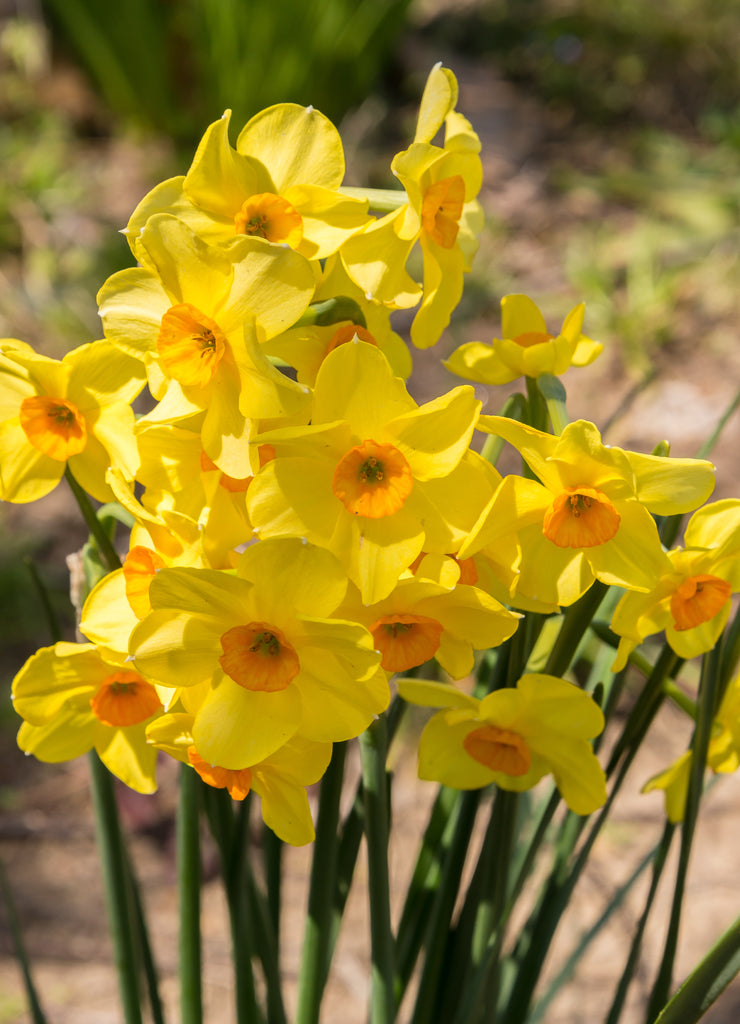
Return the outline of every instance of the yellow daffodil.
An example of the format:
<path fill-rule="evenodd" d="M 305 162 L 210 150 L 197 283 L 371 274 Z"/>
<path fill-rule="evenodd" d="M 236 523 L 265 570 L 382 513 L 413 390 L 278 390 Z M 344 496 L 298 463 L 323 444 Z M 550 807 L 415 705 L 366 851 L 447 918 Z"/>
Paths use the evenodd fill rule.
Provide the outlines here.
<path fill-rule="evenodd" d="M 130 645 L 136 667 L 148 678 L 170 687 L 213 684 L 196 715 L 192 733 L 198 752 L 208 763 L 238 770 L 265 759 L 296 734 L 317 742 L 333 742 L 358 736 L 388 704 L 389 692 L 371 636 L 361 625 L 334 617 L 347 589 L 347 576 L 331 553 L 295 539 L 261 541 L 245 550 L 235 575 L 209 570 L 162 568 L 150 585 L 149 596 L 153 611 L 134 629 Z"/>
<path fill-rule="evenodd" d="M 227 244 L 244 235 L 255 236 L 276 244 L 289 246 L 310 260 L 325 260 L 348 238 L 368 223 L 367 201 L 338 193 L 345 172 L 342 142 L 334 125 L 316 109 L 283 102 L 262 111 L 253 117 L 240 132 L 235 150 L 229 143 L 230 110 L 209 126 L 201 141 L 187 175 L 165 181 L 149 193 L 135 210 L 125 232 L 136 258 L 147 265 L 147 254 L 140 244 L 140 234 L 150 216 L 162 212 L 171 213 L 184 221 L 202 238 L 212 244 Z"/>
<path fill-rule="evenodd" d="M 406 190 L 407 202 L 350 239 L 342 246 L 341 255 L 349 274 L 367 295 L 396 309 L 416 305 L 423 293 L 404 268 L 415 242 L 420 242 L 424 264 L 423 300 L 411 326 L 411 339 L 418 348 L 430 347 L 437 342 L 462 294 L 463 272 L 469 271 L 483 224 L 483 214 L 476 198 L 483 180 L 479 140 L 468 121 L 454 109 L 457 99 L 457 83 L 451 71 L 438 65 L 430 73 L 421 102 L 413 145 L 393 159 L 391 169 Z M 431 143 L 443 124 L 446 128 L 443 148 Z"/>
<path fill-rule="evenodd" d="M 10 339 L 0 342 L 0 499 L 23 504 L 45 496 L 59 483 L 67 464 L 78 483 L 99 501 L 113 501 L 113 495 L 106 481 L 106 470 L 113 465 L 127 478 L 132 480 L 139 462 L 133 437 L 134 415 L 129 404 L 146 384 L 141 363 L 103 341 L 86 344 L 66 354 L 61 361 L 42 356 L 23 342 Z"/>
<path fill-rule="evenodd" d="M 408 679 L 399 681 L 399 692 L 406 701 L 423 706 L 444 708 L 425 725 L 419 744 L 419 777 L 458 789 L 475 789 L 494 783 L 501 788 L 518 792 L 530 789 L 550 772 L 568 808 L 585 816 L 604 804 L 606 797 L 605 777 L 589 741 L 603 730 L 604 720 L 601 710 L 588 694 L 562 679 L 542 674 L 528 674 L 521 677 L 515 688 L 500 689 L 479 700 L 445 684 Z"/>
<path fill-rule="evenodd" d="M 454 510 L 476 491 L 477 483 L 467 482 L 476 473 L 467 464 L 457 472 L 469 442 L 479 406 L 471 387 L 461 387 L 419 408 L 410 397 L 402 381 L 394 376 L 383 354 L 374 346 L 353 341 L 334 350 L 323 362 L 316 381 L 311 427 L 279 430 L 259 435 L 255 441 L 272 445 L 276 456 L 257 473 L 246 498 L 252 526 L 261 537 L 288 535 L 304 537 L 333 551 L 361 592 L 364 601 L 371 604 L 389 595 L 399 576 L 423 550 L 437 553 L 454 552 L 461 540 L 445 517 L 447 503 Z"/>
<path fill-rule="evenodd" d="M 714 720 L 713 730 L 708 749 L 706 765 L 716 774 L 727 774 L 735 772 L 740 765 L 740 676 L 736 676 L 729 684 Z M 663 790 L 665 795 L 666 815 L 669 821 L 675 824 L 683 821 L 693 753 L 689 750 L 679 757 L 669 768 L 650 779 L 643 788 L 643 794 L 655 790 Z"/>
<path fill-rule="evenodd" d="M 55 763 L 72 759 L 94 748 L 109 770 L 131 788 L 142 793 L 152 793 L 156 788 L 155 774 L 156 752 L 146 741 L 145 726 L 164 710 L 157 689 L 130 667 L 106 661 L 93 644 L 75 644 L 60 642 L 51 647 L 43 648 L 29 659 L 14 679 L 13 686 L 14 709 L 25 720 L 18 734 L 18 743 L 21 749 L 42 761 Z"/>
<path fill-rule="evenodd" d="M 543 374 L 562 375 L 571 365 L 584 366 L 590 364 L 601 352 L 604 347 L 581 334 L 584 312 L 583 303 L 572 309 L 565 319 L 558 335 L 554 336 L 547 331 L 544 317 L 534 302 L 525 295 L 513 294 L 504 297 L 501 302 L 502 318 L 502 338 L 494 338 L 490 345 L 475 341 L 456 349 L 444 364 L 450 371 L 465 379 L 493 385 L 507 384 L 521 376 L 535 378 Z"/>
<path fill-rule="evenodd" d="M 149 255 L 148 266 L 123 270 L 110 277 L 97 296 L 106 337 L 129 354 L 147 362 L 150 389 L 161 404 L 147 419 L 175 421 L 205 411 L 201 430 L 204 449 L 213 462 L 228 474 L 239 478 L 249 474 L 248 445 L 251 418 L 288 416 L 308 403 L 307 389 L 286 377 L 270 364 L 260 349 L 259 339 L 271 337 L 293 325 L 305 309 L 313 293 L 314 275 L 307 261 L 290 250 L 271 245 L 260 238 L 244 237 L 227 251 L 202 243 L 185 224 L 168 215 L 157 215 L 148 221 L 139 240 Z"/>
<path fill-rule="evenodd" d="M 497 601 L 475 586 L 457 585 L 460 579 L 460 566 L 451 558 L 429 555 L 424 559 L 417 576 L 401 579 L 387 599 L 368 606 L 362 604 L 356 591 L 342 609 L 348 617 L 360 622 L 368 628 L 381 655 L 381 665 L 388 673 L 405 672 L 434 658 L 453 679 L 462 679 L 474 668 L 474 651 L 497 647 L 516 632 L 519 616 L 507 610 Z"/>
<path fill-rule="evenodd" d="M 639 454 L 604 445 L 595 426 L 583 420 L 569 424 L 559 438 L 501 416 L 481 416 L 478 428 L 508 440 L 519 452 L 538 479 L 505 477 L 468 542 L 459 551 L 463 557 L 484 550 L 508 549 L 507 562 L 512 563 L 511 549 L 519 548 L 519 560 L 510 589 L 514 593 L 548 604 L 569 605 L 579 598 L 595 580 L 648 593 L 671 567 L 659 538 L 653 515 L 670 515 L 690 511 L 706 500 L 714 486 L 714 466 L 703 460 L 666 458 Z"/>
<path fill-rule="evenodd" d="M 691 517 L 683 537 L 688 547 L 668 552 L 671 567 L 648 594 L 628 593 L 623 596 L 614 612 L 610 628 L 620 637 L 618 655 L 611 670 L 618 671 L 625 667 L 629 655 L 648 635 L 665 630 L 666 640 L 679 657 L 687 659 L 708 651 L 715 645 L 729 617 L 732 594 L 740 591 L 740 500 L 729 499 L 704 506 Z"/>
<path fill-rule="evenodd" d="M 243 800 L 250 791 L 260 796 L 263 821 L 285 842 L 299 847 L 314 840 L 315 835 L 305 787 L 318 782 L 328 766 L 332 749 L 332 744 L 314 742 L 295 736 L 263 760 L 240 769 L 227 769 L 211 764 L 200 755 L 193 741 L 192 731 L 194 715 L 185 713 L 172 713 L 155 720 L 147 730 L 147 741 L 177 759 L 192 766 L 206 784 L 218 788 L 226 788 L 233 800 Z"/>

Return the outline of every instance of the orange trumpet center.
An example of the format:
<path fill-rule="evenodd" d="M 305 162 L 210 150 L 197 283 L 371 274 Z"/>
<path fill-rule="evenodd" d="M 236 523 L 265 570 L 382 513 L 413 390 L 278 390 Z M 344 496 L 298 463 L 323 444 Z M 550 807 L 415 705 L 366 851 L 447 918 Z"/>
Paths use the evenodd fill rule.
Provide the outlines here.
<path fill-rule="evenodd" d="M 274 692 L 285 689 L 300 671 L 300 664 L 295 649 L 286 641 L 282 632 L 272 625 L 262 622 L 254 622 L 231 628 L 221 636 L 221 643 L 224 654 L 218 659 L 223 669 L 237 684 L 251 691 Z"/>
<path fill-rule="evenodd" d="M 463 178 L 459 175 L 454 175 L 433 184 L 426 190 L 422 204 L 421 216 L 423 229 L 431 239 L 444 249 L 451 249 L 455 244 L 459 229 L 459 223 L 465 200 L 465 186 Z"/>
<path fill-rule="evenodd" d="M 433 657 L 439 647 L 442 631 L 442 624 L 431 618 L 409 614 L 393 614 L 380 617 L 370 628 L 377 650 L 382 654 L 381 665 L 388 672 L 402 672 L 424 663 Z"/>
<path fill-rule="evenodd" d="M 215 788 L 226 788 L 233 800 L 244 800 L 250 791 L 252 783 L 252 771 L 248 768 L 233 770 L 208 764 L 198 753 L 194 745 L 187 748 L 188 760 L 200 777 L 209 785 Z"/>
<path fill-rule="evenodd" d="M 670 608 L 677 632 L 690 629 L 709 621 L 723 608 L 731 593 L 731 586 L 729 582 L 709 574 L 701 574 L 685 579 L 672 595 L 670 601 Z"/>
<path fill-rule="evenodd" d="M 523 738 L 514 732 L 490 725 L 484 725 L 468 734 L 463 741 L 463 748 L 474 760 L 488 768 L 515 777 L 525 775 L 529 770 L 531 763 L 531 755 L 528 747 Z"/>
<path fill-rule="evenodd" d="M 83 451 L 87 441 L 87 431 L 85 421 L 75 405 L 67 400 L 48 396 L 31 396 L 22 401 L 19 414 L 20 424 L 30 444 L 39 451 L 57 461 L 64 462 L 70 457 Z"/>
<path fill-rule="evenodd" d="M 270 193 L 263 193 L 252 196 L 243 203 L 241 208 L 234 218 L 236 233 L 259 236 L 272 242 L 286 244 L 293 248 L 297 248 L 303 239 L 303 220 L 300 214 L 292 205 L 280 196 Z"/>
<path fill-rule="evenodd" d="M 413 487 L 413 477 L 407 461 L 402 453 L 391 444 L 380 444 L 372 440 L 368 440 L 348 451 L 337 465 L 333 478 L 333 492 L 351 514 L 371 518 L 380 518 L 394 514 L 403 506 Z"/>
<path fill-rule="evenodd" d="M 189 303 L 181 303 L 170 308 L 162 317 L 159 334 L 156 343 L 162 365 L 167 374 L 185 386 L 204 387 L 211 381 L 225 352 L 226 338 L 216 322 Z"/>
<path fill-rule="evenodd" d="M 564 491 L 556 497 L 544 518 L 543 527 L 544 536 L 559 547 L 568 548 L 583 548 L 596 546 L 605 543 L 613 538 L 619 529 L 620 517 L 613 504 L 603 493 L 591 488 Z"/>
<path fill-rule="evenodd" d="M 163 707 L 154 687 L 135 672 L 127 671 L 116 671 L 107 677 L 90 702 L 92 711 L 102 724 L 113 727 L 125 727 L 139 724 L 145 721 Z"/>
<path fill-rule="evenodd" d="M 534 332 L 525 332 L 520 334 L 511 340 L 516 344 L 523 348 L 527 348 L 553 340 L 554 336 L 546 332 Z"/>
<path fill-rule="evenodd" d="M 377 347 L 377 342 L 373 335 L 365 328 L 359 325 L 351 323 L 341 325 L 336 329 L 329 342 L 326 352 L 327 355 L 336 348 L 353 340 L 355 336 L 362 341 Z"/>

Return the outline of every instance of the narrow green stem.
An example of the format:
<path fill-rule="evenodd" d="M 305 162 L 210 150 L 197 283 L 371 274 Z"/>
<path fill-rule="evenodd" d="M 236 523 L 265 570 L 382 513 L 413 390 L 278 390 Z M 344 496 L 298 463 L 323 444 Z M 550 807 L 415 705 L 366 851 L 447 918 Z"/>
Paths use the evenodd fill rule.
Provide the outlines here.
<path fill-rule="evenodd" d="M 702 671 L 699 690 L 697 722 L 692 743 L 692 758 L 682 832 L 682 838 L 670 919 L 662 960 L 648 1006 L 647 1021 L 653 1021 L 668 1002 L 678 939 L 685 887 L 696 822 L 702 793 L 707 754 L 713 726 L 716 707 L 716 694 L 719 687 L 719 668 L 721 661 L 721 644 L 703 656 Z"/>
<path fill-rule="evenodd" d="M 545 402 L 554 434 L 560 435 L 569 422 L 566 406 L 566 391 L 560 379 L 550 374 L 542 374 L 536 380 L 537 387 Z"/>
<path fill-rule="evenodd" d="M 64 474 L 71 489 L 90 532 L 96 543 L 107 568 L 111 572 L 121 568 L 121 561 L 113 545 L 97 515 L 86 493 L 76 480 L 67 465 Z"/>
<path fill-rule="evenodd" d="M 692 720 L 696 720 L 697 710 L 696 702 L 693 700 L 670 679 L 666 679 L 663 683 L 663 690 L 665 694 L 670 700 L 684 711 Z"/>
<path fill-rule="evenodd" d="M 360 737 L 360 746 L 365 809 L 365 828 L 368 856 L 368 886 L 371 940 L 371 987 L 370 1024 L 391 1024 L 395 1015 L 394 990 L 393 986 L 395 965 L 394 946 L 390 915 L 390 888 L 388 871 L 389 805 L 386 769 L 387 751 L 387 731 L 385 718 L 381 716 L 373 722 Z"/>
<path fill-rule="evenodd" d="M 33 1024 L 47 1024 L 47 1019 L 43 1011 L 32 976 L 31 963 L 27 954 L 22 934 L 21 925 L 3 863 L 0 860 L 0 891 L 5 908 L 7 920 L 13 944 L 15 955 L 22 973 L 28 1006 Z"/>
<path fill-rule="evenodd" d="M 135 948 L 129 901 L 127 896 L 131 882 L 129 875 L 116 803 L 112 777 L 94 750 L 89 756 L 93 804 L 95 812 L 97 837 L 101 858 L 106 901 L 113 943 L 125 1024 L 142 1024 L 139 990 L 138 961 Z"/>
<path fill-rule="evenodd" d="M 279 950 L 282 886 L 282 866 L 283 842 L 270 828 L 265 825 L 262 832 L 262 843 L 265 884 L 270 921 L 276 944 Z"/>
<path fill-rule="evenodd" d="M 177 863 L 180 913 L 179 946 L 180 1011 L 182 1024 L 202 1024 L 202 978 L 200 916 L 200 891 L 201 879 L 199 817 L 199 794 L 200 788 L 197 773 L 188 765 L 182 764 L 180 774 L 180 789 L 176 828 Z"/>
<path fill-rule="evenodd" d="M 332 759 L 322 781 L 312 863 L 307 915 L 298 988 L 298 998 L 295 1024 L 318 1024 L 322 994 L 327 975 L 335 890 L 338 849 L 337 832 L 346 753 L 346 743 L 335 744 Z"/>
<path fill-rule="evenodd" d="M 608 589 L 606 585 L 597 580 L 578 601 L 571 605 L 566 613 L 558 636 L 546 664 L 544 673 L 555 676 L 562 676 L 568 668 L 576 651 Z"/>
<path fill-rule="evenodd" d="M 375 212 L 386 213 L 395 211 L 408 203 L 408 197 L 405 191 L 394 189 L 380 189 L 343 186 L 337 190 L 342 194 L 354 198 L 365 199 L 369 200 L 369 208 Z"/>

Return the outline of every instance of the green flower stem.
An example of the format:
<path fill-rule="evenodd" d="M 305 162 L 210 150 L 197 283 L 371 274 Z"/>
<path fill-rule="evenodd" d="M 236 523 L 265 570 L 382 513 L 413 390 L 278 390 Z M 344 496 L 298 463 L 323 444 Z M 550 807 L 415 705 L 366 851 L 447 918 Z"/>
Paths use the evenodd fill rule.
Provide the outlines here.
<path fill-rule="evenodd" d="M 31 557 L 25 556 L 23 560 L 29 572 L 34 590 L 43 610 L 50 638 L 53 644 L 63 639 L 63 632 L 52 603 L 49 591 L 42 578 L 35 563 Z"/>
<path fill-rule="evenodd" d="M 396 953 L 397 965 L 396 1002 L 400 1003 L 409 981 L 422 944 L 442 873 L 443 862 L 448 853 L 454 832 L 450 825 L 455 822 L 461 798 L 461 792 L 441 785 L 433 805 L 419 851 L 414 871 L 408 889 L 397 932 Z"/>
<path fill-rule="evenodd" d="M 140 889 L 135 876 L 132 862 L 125 849 L 127 856 L 127 863 L 129 878 L 129 894 L 140 947 L 141 961 L 144 974 L 147 984 L 152 1024 L 164 1024 L 164 1011 L 159 991 L 159 980 L 148 931 Z"/>
<path fill-rule="evenodd" d="M 139 988 L 138 961 L 134 940 L 128 892 L 131 883 L 116 804 L 112 777 L 94 750 L 89 755 L 93 802 L 95 813 L 97 838 L 102 862 L 105 893 L 125 1022 L 129 1024 L 142 1024 Z"/>
<path fill-rule="evenodd" d="M 338 853 L 337 832 L 346 753 L 346 743 L 335 744 L 331 762 L 322 780 L 308 900 L 308 908 L 298 987 L 298 998 L 295 1024 L 318 1024 L 322 994 L 328 971 L 328 958 L 332 925 Z"/>
<path fill-rule="evenodd" d="M 355 198 L 369 200 L 369 209 L 381 213 L 388 213 L 399 209 L 408 203 L 408 196 L 404 190 L 390 189 L 377 189 L 346 186 L 342 186 L 337 190 L 342 194 Z"/>
<path fill-rule="evenodd" d="M 580 599 L 570 606 L 565 614 L 559 634 L 544 668 L 544 673 L 559 677 L 568 669 L 582 639 L 588 630 L 591 622 L 608 589 L 606 585 L 596 580 Z"/>
<path fill-rule="evenodd" d="M 627 961 L 621 977 L 605 1024 L 617 1024 L 621 1015 L 628 989 L 640 960 L 642 941 L 648 918 L 653 906 L 659 883 L 667 861 L 667 857 L 676 826 L 666 821 L 663 835 L 657 846 L 650 854 L 653 859 L 653 869 L 650 887 L 646 898 L 645 905 L 636 929 Z"/>
<path fill-rule="evenodd" d="M 648 1020 L 654 1020 L 667 1003 L 669 998 L 674 963 L 678 942 L 678 935 L 688 868 L 699 807 L 702 794 L 707 754 L 711 736 L 716 708 L 716 697 L 719 686 L 720 648 L 719 643 L 715 648 L 703 656 L 698 701 L 698 716 L 692 744 L 692 756 L 682 833 L 682 838 L 670 919 L 663 956 L 648 1007 Z"/>
<path fill-rule="evenodd" d="M 360 306 L 354 299 L 344 295 L 310 304 L 294 326 L 328 326 L 347 321 L 366 329 L 366 320 Z"/>
<path fill-rule="evenodd" d="M 262 831 L 262 840 L 263 860 L 265 876 L 265 886 L 267 894 L 267 902 L 271 926 L 277 947 L 279 950 L 282 885 L 282 866 L 283 842 L 266 824 Z"/>
<path fill-rule="evenodd" d="M 371 942 L 371 985 L 370 1024 L 391 1024 L 395 1015 L 394 986 L 394 944 L 390 915 L 390 888 L 388 870 L 388 845 L 390 816 L 388 782 L 386 771 L 387 749 L 387 730 L 385 718 L 381 716 L 371 723 L 359 739 L 361 755 L 365 810 L 365 828 L 368 856 L 368 884 Z"/>
<path fill-rule="evenodd" d="M 77 482 L 67 464 L 64 474 L 77 502 L 87 526 L 97 545 L 107 569 L 111 572 L 121 568 L 121 561 L 109 537 L 97 516 L 89 498 L 84 490 Z"/>
<path fill-rule="evenodd" d="M 740 916 L 722 936 L 706 956 L 684 982 L 659 1015 L 655 1024 L 694 1024 L 705 1014 L 707 1010 L 740 970 Z"/>
<path fill-rule="evenodd" d="M 537 387 L 545 402 L 554 434 L 560 435 L 569 422 L 566 406 L 566 391 L 560 379 L 552 374 L 542 374 L 536 380 Z"/>
<path fill-rule="evenodd" d="M 279 961 L 279 948 L 267 899 L 258 887 L 248 858 L 245 862 L 245 877 L 248 894 L 250 916 L 257 929 L 258 947 L 267 989 L 267 1019 L 270 1024 L 286 1024 L 286 1016 L 283 1002 Z"/>
<path fill-rule="evenodd" d="M 15 955 L 22 973 L 28 1006 L 33 1024 L 47 1024 L 47 1019 L 43 1011 L 32 976 L 31 963 L 27 953 L 23 939 L 21 927 L 10 885 L 8 881 L 3 863 L 0 860 L 0 894 L 5 907 L 6 916 Z"/>
<path fill-rule="evenodd" d="M 612 751 L 606 770 L 607 778 L 612 775 L 624 753 L 630 748 L 636 749 L 646 734 L 665 696 L 664 683 L 667 678 L 675 675 L 683 663 L 667 644 L 665 644 L 646 683 L 629 715 L 623 730 Z"/>
<path fill-rule="evenodd" d="M 176 828 L 177 866 L 179 897 L 179 957 L 180 1011 L 182 1024 L 202 1024 L 202 977 L 200 915 L 200 898 L 201 876 L 199 822 L 199 780 L 196 772 L 188 765 L 182 764 L 180 772 L 180 789 Z"/>
<path fill-rule="evenodd" d="M 528 403 L 526 423 L 530 426 L 541 431 L 547 431 L 549 418 L 547 406 L 543 395 L 538 386 L 536 378 L 525 376 Z"/>
<path fill-rule="evenodd" d="M 448 939 L 450 923 L 456 901 L 463 869 L 481 796 L 481 790 L 471 790 L 463 793 L 455 820 L 453 837 L 443 868 L 441 880 L 437 891 L 426 934 L 426 953 L 411 1024 L 426 1024 L 438 1020 L 436 1013 L 439 1001 L 439 994 L 445 985 L 442 966 Z"/>
<path fill-rule="evenodd" d="M 670 700 L 684 711 L 692 720 L 696 720 L 697 710 L 696 702 L 693 700 L 670 679 L 663 680 L 663 689 L 664 693 Z"/>

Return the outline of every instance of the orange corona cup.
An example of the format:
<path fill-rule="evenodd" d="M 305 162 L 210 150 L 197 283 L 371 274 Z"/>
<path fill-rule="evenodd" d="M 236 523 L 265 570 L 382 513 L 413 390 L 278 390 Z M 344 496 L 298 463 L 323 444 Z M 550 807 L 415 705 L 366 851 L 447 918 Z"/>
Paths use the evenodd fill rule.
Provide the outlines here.
<path fill-rule="evenodd" d="M 369 518 L 380 518 L 394 514 L 403 506 L 413 487 L 413 479 L 410 467 L 404 455 L 392 445 L 378 443 L 373 440 L 366 440 L 346 453 L 335 469 L 333 480 L 333 492 L 352 514 Z"/>

